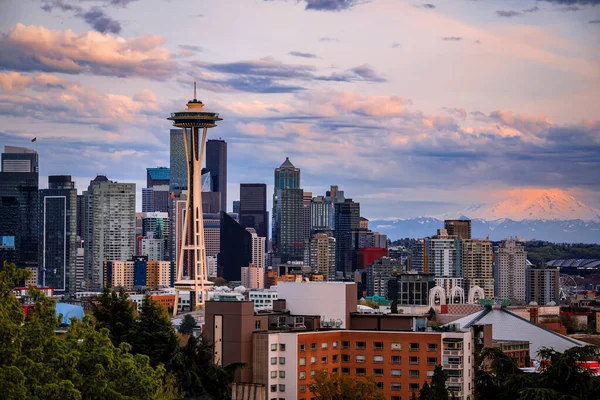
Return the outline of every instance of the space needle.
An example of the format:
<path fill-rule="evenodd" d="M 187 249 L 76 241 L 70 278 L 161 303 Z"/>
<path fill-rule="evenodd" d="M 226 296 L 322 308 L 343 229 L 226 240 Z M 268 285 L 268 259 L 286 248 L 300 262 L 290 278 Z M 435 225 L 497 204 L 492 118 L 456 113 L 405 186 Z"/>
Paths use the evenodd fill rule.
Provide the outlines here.
<path fill-rule="evenodd" d="M 208 292 L 213 283 L 208 280 L 203 220 L 201 182 L 202 167 L 207 133 L 208 129 L 216 126 L 216 122 L 222 120 L 218 114 L 204 110 L 204 104 L 196 98 L 196 85 L 194 81 L 194 99 L 188 102 L 185 110 L 172 113 L 168 119 L 173 121 L 174 126 L 182 129 L 187 162 L 188 176 L 188 190 L 185 209 L 181 215 L 184 219 L 178 258 L 176 265 L 176 280 L 174 284 L 176 295 L 172 314 L 176 315 L 178 307 L 179 291 L 189 291 L 191 310 L 194 311 L 208 299 Z M 188 264 L 187 275 L 184 275 L 184 264 Z M 176 227 L 180 226 L 181 220 L 177 220 Z M 189 129 L 190 135 L 186 134 Z"/>

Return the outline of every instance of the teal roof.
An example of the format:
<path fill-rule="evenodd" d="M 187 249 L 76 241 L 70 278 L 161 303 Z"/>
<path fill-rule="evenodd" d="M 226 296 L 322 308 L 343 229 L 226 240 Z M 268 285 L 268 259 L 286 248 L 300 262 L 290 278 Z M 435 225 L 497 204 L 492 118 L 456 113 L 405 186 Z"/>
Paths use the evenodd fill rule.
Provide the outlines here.
<path fill-rule="evenodd" d="M 158 167 L 160 168 L 147 168 L 148 175 L 149 175 L 152 180 L 166 180 L 170 179 L 170 168 Z"/>

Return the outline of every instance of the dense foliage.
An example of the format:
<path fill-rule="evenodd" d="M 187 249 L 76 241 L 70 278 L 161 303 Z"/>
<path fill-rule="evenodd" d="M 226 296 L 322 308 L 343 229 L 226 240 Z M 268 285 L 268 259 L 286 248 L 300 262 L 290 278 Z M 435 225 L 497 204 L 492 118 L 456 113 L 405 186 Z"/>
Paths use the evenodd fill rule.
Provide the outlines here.
<path fill-rule="evenodd" d="M 378 388 L 376 383 L 372 377 L 367 377 L 362 379 L 346 375 L 330 374 L 325 370 L 321 370 L 316 373 L 313 382 L 310 386 L 310 390 L 313 395 L 315 400 L 386 400 L 383 391 Z"/>
<path fill-rule="evenodd" d="M 178 329 L 179 333 L 188 335 L 192 334 L 193 330 L 196 326 L 196 321 L 193 316 L 189 315 L 191 314 L 186 314 L 183 319 Z"/>

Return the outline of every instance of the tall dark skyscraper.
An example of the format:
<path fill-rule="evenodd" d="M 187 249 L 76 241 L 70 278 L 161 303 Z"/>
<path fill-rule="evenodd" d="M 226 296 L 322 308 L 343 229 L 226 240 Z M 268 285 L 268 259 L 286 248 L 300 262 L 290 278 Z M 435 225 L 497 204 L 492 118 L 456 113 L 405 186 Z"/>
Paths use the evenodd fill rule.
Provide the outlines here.
<path fill-rule="evenodd" d="M 252 238 L 251 234 L 230 216 L 226 212 L 221 212 L 220 249 L 217 259 L 217 267 L 218 275 L 228 281 L 241 281 L 241 268 L 246 267 L 251 263 L 252 255 Z"/>
<path fill-rule="evenodd" d="M 51 287 L 57 292 L 67 292 L 74 293 L 79 286 L 76 277 L 76 267 L 78 242 L 77 237 L 77 210 L 78 202 L 75 183 L 71 181 L 71 176 L 48 176 L 48 189 L 43 189 L 39 191 L 40 216 L 38 224 L 39 230 L 39 252 L 40 280 L 47 287 Z"/>
<path fill-rule="evenodd" d="M 170 132 L 170 186 L 169 191 L 178 193 L 183 188 L 187 188 L 187 165 L 185 148 L 183 135 L 181 129 L 171 129 Z M 188 144 L 189 142 L 189 130 L 188 132 Z"/>
<path fill-rule="evenodd" d="M 452 236 L 455 235 L 460 239 L 465 240 L 471 239 L 471 220 L 465 220 L 444 220 L 444 226 L 447 231 L 448 235 Z"/>
<path fill-rule="evenodd" d="M 267 185 L 263 183 L 242 183 L 240 186 L 240 224 L 245 228 L 254 228 L 259 237 L 265 237 L 268 243 L 268 223 L 267 200 Z"/>
<path fill-rule="evenodd" d="M 345 199 L 344 203 L 336 203 L 334 214 L 334 236 L 336 240 L 336 270 L 343 273 L 347 276 L 351 275 L 353 262 L 352 245 L 352 231 L 360 228 L 360 203 L 353 202 L 352 199 Z"/>
<path fill-rule="evenodd" d="M 85 197 L 82 193 L 82 195 L 77 195 L 77 208 L 76 212 L 77 222 L 77 236 L 81 239 L 79 240 L 84 240 L 85 230 L 85 223 L 86 219 L 85 214 L 86 210 L 85 201 Z"/>
<path fill-rule="evenodd" d="M 287 157 L 279 168 L 275 169 L 274 176 L 273 215 L 272 238 L 272 246 L 274 254 L 279 258 L 282 263 L 289 261 L 299 261 L 303 260 L 304 250 L 304 224 L 303 191 L 300 187 L 300 170 L 293 165 Z"/>
<path fill-rule="evenodd" d="M 5 152 L 1 155 L 2 169 L 0 173 L 0 237 L 2 237 L 2 247 L 10 248 L 10 261 L 14 261 L 19 267 L 36 267 L 38 258 L 38 207 L 39 203 L 38 190 L 38 154 L 33 150 L 5 145 Z M 3 250 L 0 254 L 8 254 Z"/>
<path fill-rule="evenodd" d="M 221 211 L 227 212 L 227 144 L 224 140 L 218 139 L 215 139 L 206 141 L 206 168 L 211 174 L 213 191 L 221 193 Z"/>

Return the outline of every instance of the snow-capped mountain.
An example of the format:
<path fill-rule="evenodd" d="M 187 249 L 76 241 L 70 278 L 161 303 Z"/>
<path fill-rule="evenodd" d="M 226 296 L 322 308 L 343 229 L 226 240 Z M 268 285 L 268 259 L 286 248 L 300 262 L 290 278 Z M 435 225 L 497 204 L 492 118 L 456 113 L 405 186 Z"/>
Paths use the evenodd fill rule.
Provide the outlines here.
<path fill-rule="evenodd" d="M 460 213 L 472 219 L 481 218 L 489 221 L 506 218 L 516 221 L 529 220 L 569 220 L 600 221 L 600 210 L 589 206 L 574 197 L 562 189 L 541 189 L 530 188 L 526 189 L 518 189 L 507 192 L 506 197 L 494 204 L 474 204 Z"/>

